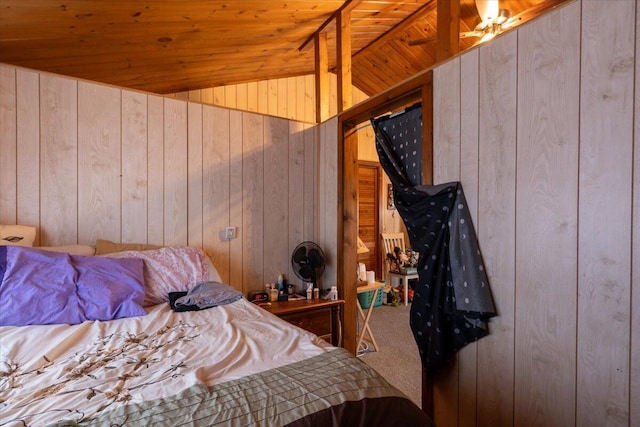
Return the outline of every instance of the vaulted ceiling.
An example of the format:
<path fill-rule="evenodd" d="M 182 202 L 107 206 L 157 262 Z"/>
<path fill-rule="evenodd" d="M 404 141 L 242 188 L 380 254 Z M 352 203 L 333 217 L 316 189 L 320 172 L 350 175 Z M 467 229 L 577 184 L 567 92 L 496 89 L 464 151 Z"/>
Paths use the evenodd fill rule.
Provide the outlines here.
<path fill-rule="evenodd" d="M 0 62 L 161 94 L 262 80 L 310 74 L 314 73 L 314 34 L 324 31 L 327 35 L 328 61 L 330 69 L 336 66 L 336 12 L 348 11 L 350 16 L 352 77 L 353 84 L 370 95 L 380 92 L 434 64 L 437 58 L 437 13 L 439 0 L 406 1 L 328 0 L 196 0 L 152 0 L 142 1 L 120 0 L 0 0 Z M 518 18 L 516 26 L 549 10 L 566 0 L 500 0 L 500 6 Z M 460 0 L 459 27 L 461 32 L 473 30 L 480 20 L 474 0 Z M 466 49 L 478 42 L 477 36 L 459 39 L 460 50 Z M 414 46 L 409 42 L 430 39 Z"/>

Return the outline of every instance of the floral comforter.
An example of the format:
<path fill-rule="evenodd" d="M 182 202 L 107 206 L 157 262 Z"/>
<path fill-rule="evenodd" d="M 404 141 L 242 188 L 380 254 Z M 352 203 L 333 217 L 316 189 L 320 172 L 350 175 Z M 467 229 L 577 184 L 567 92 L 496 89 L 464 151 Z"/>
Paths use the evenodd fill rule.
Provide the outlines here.
<path fill-rule="evenodd" d="M 200 311 L 175 313 L 165 304 L 150 307 L 146 316 L 102 322 L 87 322 L 74 326 L 62 325 L 0 327 L 0 426 L 47 425 L 254 425 L 258 426 L 293 425 L 362 425 L 380 420 L 401 410 L 405 415 L 400 424 L 397 415 L 389 418 L 390 425 L 429 425 L 429 421 L 402 393 L 392 387 L 373 370 L 344 350 L 333 347 L 314 335 L 292 326 L 243 299 L 230 304 Z"/>

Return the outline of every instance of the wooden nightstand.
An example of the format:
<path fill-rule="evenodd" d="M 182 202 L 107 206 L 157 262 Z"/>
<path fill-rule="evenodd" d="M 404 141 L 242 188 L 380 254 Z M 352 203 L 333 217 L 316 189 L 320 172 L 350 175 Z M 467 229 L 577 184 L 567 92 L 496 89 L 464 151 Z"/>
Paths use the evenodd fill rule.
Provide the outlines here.
<path fill-rule="evenodd" d="M 290 301 L 284 302 L 271 302 L 271 306 L 260 306 L 264 309 L 292 324 L 315 334 L 335 346 L 342 346 L 342 309 L 344 304 L 344 300 L 305 299 L 305 300 Z"/>

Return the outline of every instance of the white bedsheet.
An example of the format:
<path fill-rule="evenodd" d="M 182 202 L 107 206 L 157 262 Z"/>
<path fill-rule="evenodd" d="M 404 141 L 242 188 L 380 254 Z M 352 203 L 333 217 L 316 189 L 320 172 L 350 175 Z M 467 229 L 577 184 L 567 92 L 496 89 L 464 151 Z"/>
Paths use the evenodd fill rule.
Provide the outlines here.
<path fill-rule="evenodd" d="M 234 303 L 201 311 L 175 313 L 165 304 L 149 307 L 147 316 L 103 322 L 88 322 L 73 326 L 63 325 L 0 327 L 0 425 L 44 425 L 61 419 L 74 420 L 85 419 L 100 411 L 113 408 L 123 403 L 135 403 L 175 394 L 195 384 L 216 384 L 309 358 L 336 349 L 316 336 L 293 326 L 243 299 Z"/>

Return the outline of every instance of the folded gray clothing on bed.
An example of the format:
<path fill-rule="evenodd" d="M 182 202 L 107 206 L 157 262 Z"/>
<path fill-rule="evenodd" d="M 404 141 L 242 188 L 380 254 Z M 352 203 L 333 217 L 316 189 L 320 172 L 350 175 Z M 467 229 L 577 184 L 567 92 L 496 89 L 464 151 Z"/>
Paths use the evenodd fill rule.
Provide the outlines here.
<path fill-rule="evenodd" d="M 186 295 L 179 298 L 175 301 L 175 306 L 196 306 L 201 309 L 208 308 L 231 303 L 237 301 L 243 297 L 242 293 L 228 285 L 219 282 L 211 281 L 197 283 Z"/>

